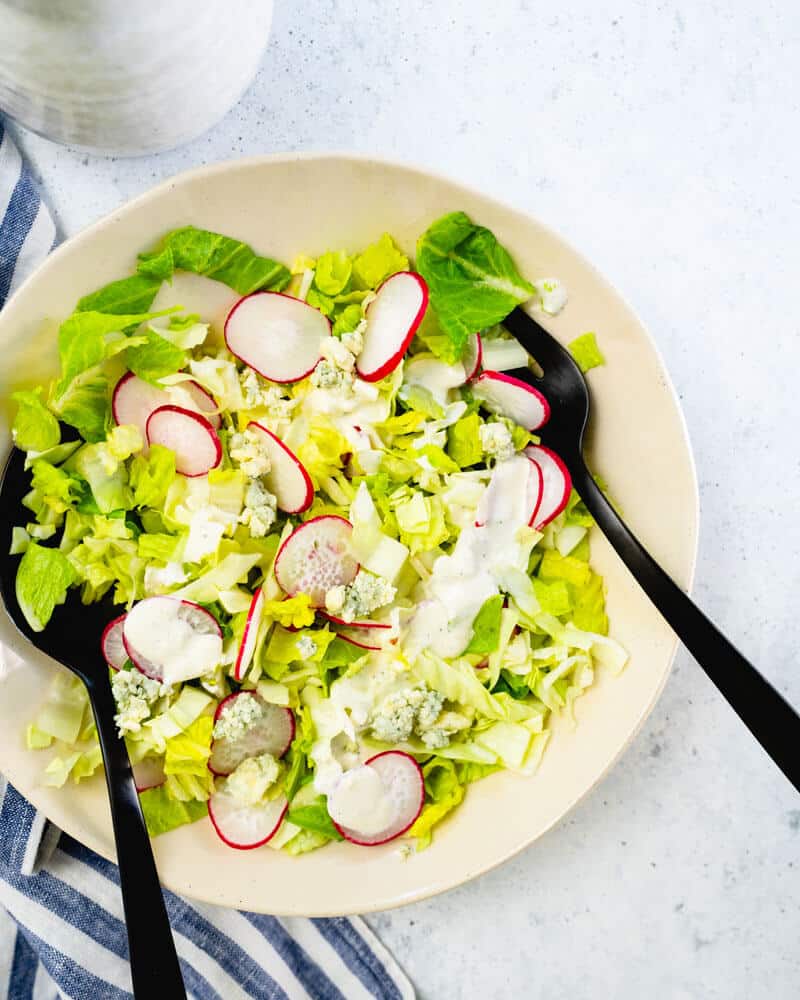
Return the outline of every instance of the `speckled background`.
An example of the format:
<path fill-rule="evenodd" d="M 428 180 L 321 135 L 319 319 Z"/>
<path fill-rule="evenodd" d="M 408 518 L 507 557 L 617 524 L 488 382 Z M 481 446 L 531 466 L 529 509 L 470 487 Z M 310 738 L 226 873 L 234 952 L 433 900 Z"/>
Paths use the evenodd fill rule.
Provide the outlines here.
<path fill-rule="evenodd" d="M 561 5 L 522 0 L 409 0 L 404 4 L 307 0 L 277 5 L 273 34 L 258 78 L 239 106 L 209 134 L 176 152 L 128 161 L 88 157 L 26 134 L 20 137 L 49 193 L 62 233 L 70 234 L 158 180 L 187 167 L 243 154 L 292 149 L 356 149 L 428 164 L 529 210 L 570 239 L 622 290 L 657 339 L 684 404 L 698 466 L 703 514 L 696 597 L 786 695 L 800 705 L 798 598 L 800 535 L 796 510 L 800 484 L 797 287 L 800 159 L 797 68 L 800 57 L 800 8 L 789 0 L 690 2 L 565 0 Z M 792 998 L 800 995 L 799 913 L 800 798 L 764 756 L 694 663 L 681 653 L 666 692 L 646 726 L 616 769 L 568 818 L 517 859 L 467 887 L 422 904 L 369 919 L 408 971 L 423 997 L 663 998 Z"/>

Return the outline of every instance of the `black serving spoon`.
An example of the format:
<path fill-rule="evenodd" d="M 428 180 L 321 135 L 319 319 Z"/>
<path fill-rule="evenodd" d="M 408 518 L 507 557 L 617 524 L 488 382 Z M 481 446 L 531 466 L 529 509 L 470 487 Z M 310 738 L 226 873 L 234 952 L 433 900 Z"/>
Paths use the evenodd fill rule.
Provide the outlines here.
<path fill-rule="evenodd" d="M 9 555 L 12 527 L 26 522 L 30 518 L 21 501 L 30 488 L 30 473 L 24 469 L 25 454 L 14 448 L 7 462 L 0 485 L 0 589 L 7 613 L 17 628 L 34 646 L 75 673 L 87 687 L 102 751 L 112 817 L 127 931 L 134 995 L 143 1000 L 155 997 L 179 1000 L 186 995 L 152 850 L 139 801 L 127 749 L 114 721 L 116 709 L 109 680 L 109 668 L 101 654 L 100 639 L 104 626 L 119 613 L 106 601 L 86 606 L 81 603 L 78 589 L 71 590 L 64 604 L 57 607 L 44 632 L 35 632 L 26 621 L 15 595 L 15 578 L 19 557 Z"/>
<path fill-rule="evenodd" d="M 517 308 L 504 320 L 504 326 L 539 365 L 544 375 L 537 377 L 525 368 L 511 373 L 543 391 L 551 406 L 552 417 L 539 433 L 543 442 L 559 454 L 571 474 L 573 485 L 603 533 L 661 614 L 770 756 L 796 788 L 800 791 L 800 716 L 767 681 L 729 642 L 645 550 L 611 505 L 588 470 L 583 457 L 584 437 L 590 411 L 590 396 L 584 376 L 570 353 L 522 309 Z"/>

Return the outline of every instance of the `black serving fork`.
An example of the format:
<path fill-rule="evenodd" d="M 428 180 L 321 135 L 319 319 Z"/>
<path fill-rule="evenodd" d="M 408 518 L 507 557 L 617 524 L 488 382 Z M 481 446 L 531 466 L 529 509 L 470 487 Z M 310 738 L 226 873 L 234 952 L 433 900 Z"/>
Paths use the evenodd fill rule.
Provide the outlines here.
<path fill-rule="evenodd" d="M 588 471 L 583 455 L 584 438 L 590 411 L 590 396 L 584 376 L 570 353 L 529 315 L 518 307 L 503 321 L 506 328 L 537 363 L 543 374 L 539 378 L 526 368 L 511 373 L 539 389 L 551 403 L 552 419 L 538 432 L 544 443 L 559 454 L 571 474 L 573 485 L 603 533 L 657 609 L 770 756 L 796 788 L 800 789 L 800 716 L 700 610 L 655 561 L 624 523 Z"/>
<path fill-rule="evenodd" d="M 34 646 L 75 673 L 87 687 L 102 751 L 112 818 L 128 938 L 133 987 L 136 998 L 185 1000 L 186 995 L 159 879 L 124 740 L 119 736 L 114 719 L 116 708 L 109 680 L 109 669 L 101 653 L 100 641 L 103 628 L 116 615 L 108 601 L 86 606 L 81 603 L 78 590 L 71 590 L 65 603 L 57 607 L 44 632 L 34 632 L 25 618 L 16 599 L 15 582 L 18 557 L 9 555 L 12 527 L 29 519 L 21 501 L 30 488 L 30 473 L 24 469 L 25 454 L 15 448 L 8 459 L 0 486 L 0 588 L 5 608 L 16 627 Z"/>

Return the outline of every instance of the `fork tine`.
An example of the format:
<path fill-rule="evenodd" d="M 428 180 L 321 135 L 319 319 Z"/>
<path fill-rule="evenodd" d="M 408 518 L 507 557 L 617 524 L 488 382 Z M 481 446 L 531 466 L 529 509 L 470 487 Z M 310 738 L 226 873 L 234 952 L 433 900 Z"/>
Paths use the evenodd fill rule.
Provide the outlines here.
<path fill-rule="evenodd" d="M 538 381 L 546 389 L 548 385 L 548 369 L 569 364 L 570 368 L 574 368 L 577 374 L 580 374 L 570 353 L 532 317 L 518 307 L 514 309 L 504 321 L 503 325 L 535 360 L 540 366 L 544 374 Z"/>

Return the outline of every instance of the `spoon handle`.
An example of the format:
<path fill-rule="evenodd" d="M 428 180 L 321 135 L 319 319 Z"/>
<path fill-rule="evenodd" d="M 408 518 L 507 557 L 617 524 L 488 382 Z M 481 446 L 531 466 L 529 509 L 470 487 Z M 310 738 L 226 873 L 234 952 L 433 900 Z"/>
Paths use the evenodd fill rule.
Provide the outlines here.
<path fill-rule="evenodd" d="M 150 1000 L 157 996 L 166 1000 L 183 1000 L 186 996 L 178 959 L 149 838 L 141 809 L 130 762 L 123 738 L 119 736 L 114 718 L 116 708 L 109 682 L 105 678 L 87 685 L 103 756 L 113 825 L 128 939 L 134 997 Z"/>
<path fill-rule="evenodd" d="M 574 486 L 598 525 L 644 591 L 686 647 L 762 746 L 794 786 L 800 791 L 800 718 L 792 707 L 714 625 L 654 560 L 624 523 L 595 482 L 580 455 L 567 456 L 561 453 L 573 478 Z"/>

